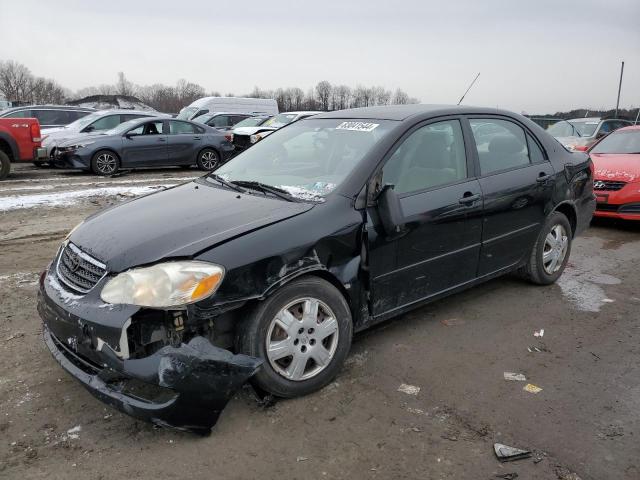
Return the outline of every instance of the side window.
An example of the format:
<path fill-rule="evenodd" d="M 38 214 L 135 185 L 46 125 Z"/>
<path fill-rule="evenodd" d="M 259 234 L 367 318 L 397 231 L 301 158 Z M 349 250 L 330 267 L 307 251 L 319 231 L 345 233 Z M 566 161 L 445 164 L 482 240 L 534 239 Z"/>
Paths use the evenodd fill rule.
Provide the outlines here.
<path fill-rule="evenodd" d="M 68 123 L 68 117 L 66 111 L 54 110 L 32 110 L 33 114 L 38 120 L 41 125 L 64 125 Z"/>
<path fill-rule="evenodd" d="M 246 119 L 246 118 L 250 118 L 247 116 L 242 116 L 236 115 L 231 118 L 231 124 L 234 125 Z"/>
<path fill-rule="evenodd" d="M 507 120 L 491 119 L 469 119 L 476 146 L 482 175 L 530 164 L 527 143 L 524 130 L 519 126 Z"/>
<path fill-rule="evenodd" d="M 162 133 L 163 127 L 163 121 L 156 121 L 152 122 L 145 123 L 133 129 L 128 132 L 129 135 L 157 135 Z"/>
<path fill-rule="evenodd" d="M 534 164 L 539 163 L 546 161 L 543 153 L 537 142 L 530 136 L 532 135 L 527 134 L 527 139 L 529 154 L 530 162 Z"/>
<path fill-rule="evenodd" d="M 92 112 L 76 111 L 67 111 L 69 120 L 70 123 L 89 114 Z"/>
<path fill-rule="evenodd" d="M 188 123 L 179 121 L 169 121 L 169 126 L 170 134 L 192 134 L 197 132 L 192 125 Z"/>
<path fill-rule="evenodd" d="M 32 116 L 31 110 L 20 110 L 12 112 L 9 114 L 5 116 L 8 118 L 31 118 Z"/>
<path fill-rule="evenodd" d="M 143 117 L 143 115 L 133 114 L 124 114 L 120 115 L 120 122 L 123 123 L 127 121 Z"/>
<path fill-rule="evenodd" d="M 120 124 L 120 115 L 109 115 L 97 120 L 90 125 L 94 131 L 100 131 L 112 129 Z"/>
<path fill-rule="evenodd" d="M 211 119 L 211 120 L 208 125 L 218 128 L 223 128 L 228 127 L 233 125 L 230 121 L 230 117 L 226 115 L 220 115 Z"/>
<path fill-rule="evenodd" d="M 614 130 L 612 123 L 613 122 L 606 121 L 602 123 L 598 132 L 599 135 L 606 134 L 607 134 Z"/>
<path fill-rule="evenodd" d="M 450 120 L 427 125 L 416 130 L 407 138 L 402 143 L 391 156 L 383 168 L 382 177 L 382 184 L 395 184 L 395 191 L 399 194 L 414 192 L 447 184 L 462 180 L 467 177 L 467 168 L 464 141 L 459 120 Z"/>

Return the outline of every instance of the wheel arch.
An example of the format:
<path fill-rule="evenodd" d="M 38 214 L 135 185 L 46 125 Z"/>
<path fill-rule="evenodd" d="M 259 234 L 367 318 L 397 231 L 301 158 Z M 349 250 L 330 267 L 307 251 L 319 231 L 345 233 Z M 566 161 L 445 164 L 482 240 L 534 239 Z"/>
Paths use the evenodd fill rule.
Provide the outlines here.
<path fill-rule="evenodd" d="M 9 136 L 3 132 L 0 132 L 0 151 L 3 151 L 9 158 L 11 162 L 18 161 L 19 159 L 19 153 L 17 145 L 14 139 Z"/>
<path fill-rule="evenodd" d="M 572 231 L 572 237 L 574 236 L 577 228 L 577 213 L 575 205 L 568 201 L 566 201 L 559 204 L 553 209 L 551 213 L 556 212 L 561 213 L 566 216 L 569 221 Z"/>

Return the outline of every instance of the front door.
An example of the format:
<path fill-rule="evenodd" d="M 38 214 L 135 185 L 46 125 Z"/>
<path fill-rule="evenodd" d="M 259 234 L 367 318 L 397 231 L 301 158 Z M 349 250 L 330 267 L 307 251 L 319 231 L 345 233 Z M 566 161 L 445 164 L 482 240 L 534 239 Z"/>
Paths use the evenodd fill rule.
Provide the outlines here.
<path fill-rule="evenodd" d="M 552 200 L 554 170 L 536 140 L 520 125 L 510 120 L 498 118 L 470 118 L 469 122 L 473 133 L 480 173 L 480 183 L 484 199 L 482 247 L 479 268 L 479 276 L 490 274 L 515 265 L 523 260 L 531 251 Z"/>
<path fill-rule="evenodd" d="M 408 132 L 388 158 L 376 180 L 379 185 L 391 184 L 400 199 L 405 223 L 394 236 L 388 237 L 377 227 L 375 206 L 369 208 L 369 230 L 370 266 L 372 282 L 372 308 L 375 316 L 383 316 L 473 280 L 476 276 L 481 237 L 482 196 L 479 182 L 473 177 L 473 166 L 465 146 L 460 121 L 457 117 L 416 126 Z"/>
<path fill-rule="evenodd" d="M 168 156 L 167 149 L 167 136 L 163 131 L 163 120 L 157 120 L 144 123 L 126 133 L 123 139 L 123 157 L 122 166 L 125 168 L 134 168 L 144 166 L 162 166 L 167 165 Z"/>

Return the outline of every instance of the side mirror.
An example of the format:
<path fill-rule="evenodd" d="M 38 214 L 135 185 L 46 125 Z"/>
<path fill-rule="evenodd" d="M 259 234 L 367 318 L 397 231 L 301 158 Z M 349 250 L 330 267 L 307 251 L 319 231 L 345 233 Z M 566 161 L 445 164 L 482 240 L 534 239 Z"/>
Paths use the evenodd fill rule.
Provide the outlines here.
<path fill-rule="evenodd" d="M 90 126 L 85 127 L 83 131 L 87 133 L 91 132 L 95 130 L 95 127 L 92 125 L 88 125 Z"/>
<path fill-rule="evenodd" d="M 376 199 L 377 201 L 377 210 L 383 227 L 387 235 L 393 235 L 400 232 L 401 227 L 404 223 L 404 216 L 399 198 L 394 189 L 394 185 L 386 184 L 382 188 Z"/>

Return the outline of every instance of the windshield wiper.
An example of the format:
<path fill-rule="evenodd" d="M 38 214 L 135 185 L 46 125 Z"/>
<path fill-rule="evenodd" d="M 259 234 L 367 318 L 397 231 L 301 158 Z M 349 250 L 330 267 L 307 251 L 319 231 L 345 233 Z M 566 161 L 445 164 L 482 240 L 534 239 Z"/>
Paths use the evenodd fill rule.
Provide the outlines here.
<path fill-rule="evenodd" d="M 241 193 L 245 193 L 247 191 L 246 190 L 235 183 L 224 179 L 224 178 L 219 175 L 215 174 L 212 173 L 205 177 L 205 178 L 209 179 L 210 178 L 217 181 L 223 185 L 236 191 Z"/>
<path fill-rule="evenodd" d="M 256 181 L 247 181 L 239 180 L 235 182 L 236 185 L 240 185 L 248 188 L 261 191 L 265 193 L 270 193 L 278 197 L 291 202 L 299 202 L 299 199 L 293 197 L 290 193 L 283 189 L 269 185 Z"/>

